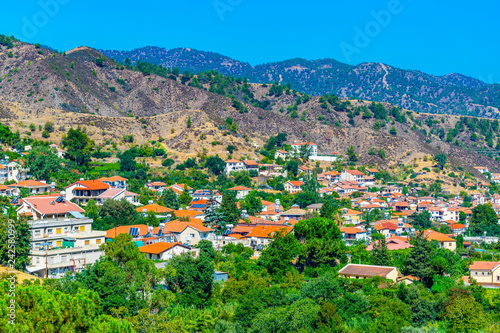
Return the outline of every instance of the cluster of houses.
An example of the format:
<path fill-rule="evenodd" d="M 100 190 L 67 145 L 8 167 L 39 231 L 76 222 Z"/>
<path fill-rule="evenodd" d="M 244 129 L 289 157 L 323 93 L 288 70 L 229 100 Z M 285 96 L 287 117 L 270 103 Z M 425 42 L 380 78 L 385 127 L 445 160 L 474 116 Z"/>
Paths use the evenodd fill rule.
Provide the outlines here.
<path fill-rule="evenodd" d="M 187 192 L 193 199 L 185 209 L 174 210 L 151 202 L 143 206 L 138 202 L 138 194 L 129 191 L 128 180 L 119 176 L 107 177 L 91 180 L 81 179 L 68 186 L 60 193 L 55 193 L 55 184 L 48 184 L 43 181 L 20 179 L 29 175 L 19 163 L 16 168 L 15 184 L 0 187 L 0 195 L 15 196 L 12 204 L 17 205 L 17 214 L 28 218 L 32 235 L 29 272 L 44 277 L 60 278 L 69 271 L 74 272 L 85 270 L 86 265 L 94 263 L 102 254 L 101 245 L 114 240 L 119 234 L 128 234 L 146 257 L 154 260 L 165 261 L 176 255 L 187 252 L 197 256 L 199 251 L 195 246 L 202 240 L 208 240 L 219 250 L 227 244 L 241 244 L 254 250 L 257 255 L 269 244 L 276 233 L 292 233 L 297 222 L 314 216 L 321 211 L 323 203 L 314 203 L 305 207 L 295 205 L 285 210 L 278 200 L 272 202 L 261 200 L 262 210 L 250 217 L 244 209 L 238 222 L 217 234 L 206 222 L 209 210 L 219 207 L 222 201 L 222 194 L 217 190 L 195 189 L 183 184 L 168 185 L 157 181 L 147 183 L 145 187 L 160 197 L 163 191 L 170 189 L 179 196 Z M 448 226 L 449 232 L 443 233 L 430 229 L 424 231 L 425 237 L 445 249 L 456 250 L 456 235 L 466 235 L 473 209 L 464 206 L 463 198 L 447 199 L 433 196 L 419 197 L 415 194 L 403 194 L 403 187 L 398 185 L 380 186 L 374 181 L 379 170 L 374 169 L 327 171 L 316 175 L 320 197 L 337 193 L 340 199 L 349 199 L 352 207 L 340 210 L 339 226 L 345 245 L 364 243 L 370 252 L 374 247 L 374 234 L 383 235 L 389 250 L 412 248 L 409 239 L 415 232 L 412 222 L 415 213 L 428 211 L 434 223 Z M 142 214 L 154 213 L 161 222 L 157 227 L 144 224 L 118 226 L 106 231 L 96 231 L 92 229 L 92 220 L 85 217 L 83 207 L 93 200 L 100 206 L 107 200 L 128 200 Z M 252 160 L 237 160 L 231 159 L 226 162 L 226 173 L 255 170 L 251 175 L 257 182 L 281 175 L 285 177 L 287 172 L 282 165 L 258 163 Z M 364 278 L 372 276 L 382 276 L 396 281 L 413 282 L 415 277 L 401 277 L 396 267 L 387 267 L 349 264 L 339 272 L 340 276 L 352 278 Z M 486 264 L 471 265 L 471 276 L 479 282 L 500 284 L 500 265 Z M 316 144 L 308 142 L 295 144 L 289 152 L 278 150 L 275 155 L 285 160 L 291 155 L 306 152 L 310 158 L 319 156 Z M 471 190 L 472 206 L 489 202 L 500 216 L 500 194 L 487 199 L 479 190 Z M 304 180 L 288 180 L 283 184 L 286 192 L 293 195 L 302 191 Z M 228 190 L 234 192 L 237 200 L 244 200 L 253 189 L 249 187 L 236 186 Z M 370 213 L 377 209 L 383 218 L 370 222 Z M 466 237 L 465 246 L 486 240 Z M 312 173 L 312 168 L 301 166 L 299 171 L 303 174 Z M 30 196 L 19 198 L 21 191 L 28 192 Z"/>

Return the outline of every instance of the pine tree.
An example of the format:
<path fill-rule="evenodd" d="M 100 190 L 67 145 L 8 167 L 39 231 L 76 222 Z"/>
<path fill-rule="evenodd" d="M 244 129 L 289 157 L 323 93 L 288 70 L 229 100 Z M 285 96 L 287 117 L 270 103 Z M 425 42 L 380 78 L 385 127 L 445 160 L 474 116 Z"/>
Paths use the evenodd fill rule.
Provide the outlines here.
<path fill-rule="evenodd" d="M 219 211 L 220 212 L 225 216 L 225 222 L 229 224 L 236 224 L 239 219 L 241 214 L 239 209 L 238 209 L 234 195 L 228 193 L 223 196 L 222 202 Z"/>
<path fill-rule="evenodd" d="M 374 242 L 372 254 L 372 261 L 374 265 L 387 266 L 389 266 L 391 262 L 385 238 L 382 238 Z"/>
<path fill-rule="evenodd" d="M 410 253 L 406 259 L 401 266 L 401 270 L 404 275 L 411 275 L 420 278 L 422 282 L 425 285 L 429 287 L 432 283 L 432 267 L 430 264 L 431 258 L 432 246 L 430 242 L 424 236 L 423 232 L 419 232 L 412 240 L 413 246 Z"/>
<path fill-rule="evenodd" d="M 191 123 L 191 118 L 192 117 L 188 116 L 187 122 L 186 126 L 187 124 L 187 128 L 191 128 L 192 122 Z"/>

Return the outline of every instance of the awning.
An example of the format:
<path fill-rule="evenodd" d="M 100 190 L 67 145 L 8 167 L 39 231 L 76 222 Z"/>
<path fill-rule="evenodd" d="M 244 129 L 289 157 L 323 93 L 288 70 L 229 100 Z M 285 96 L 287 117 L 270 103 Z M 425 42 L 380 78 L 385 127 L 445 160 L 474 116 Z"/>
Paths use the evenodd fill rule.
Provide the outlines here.
<path fill-rule="evenodd" d="M 29 267 L 26 267 L 26 270 L 31 273 L 33 272 L 42 271 L 40 270 L 45 270 L 45 267 L 39 266 L 33 266 Z"/>

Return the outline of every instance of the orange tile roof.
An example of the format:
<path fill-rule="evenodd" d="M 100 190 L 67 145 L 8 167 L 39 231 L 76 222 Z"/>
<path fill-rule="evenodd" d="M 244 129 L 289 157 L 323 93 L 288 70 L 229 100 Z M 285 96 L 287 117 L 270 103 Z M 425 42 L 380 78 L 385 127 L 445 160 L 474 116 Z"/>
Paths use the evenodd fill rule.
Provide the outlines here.
<path fill-rule="evenodd" d="M 472 270 L 491 270 L 497 266 L 500 265 L 500 260 L 499 262 L 485 261 L 475 261 L 471 266 L 470 264 L 469 269 Z"/>
<path fill-rule="evenodd" d="M 150 212 L 151 211 L 155 213 L 162 213 L 171 212 L 175 211 L 173 209 L 162 206 L 155 204 L 150 204 L 140 207 L 136 208 L 136 211 L 141 213 L 145 211 L 144 210 L 145 208 L 146 212 Z"/>
<path fill-rule="evenodd" d="M 264 225 L 257 225 L 245 236 L 248 238 L 252 237 L 263 238 L 272 238 L 275 233 L 278 232 L 283 232 L 283 231 L 287 234 L 293 230 L 293 227 L 280 225 L 274 225 L 270 226 Z"/>
<path fill-rule="evenodd" d="M 288 181 L 291 185 L 296 186 L 301 186 L 305 184 L 304 182 L 300 181 Z"/>
<path fill-rule="evenodd" d="M 50 215 L 56 215 L 63 214 L 74 211 L 77 212 L 82 213 L 86 212 L 82 208 L 75 204 L 69 201 L 60 202 L 56 202 L 56 196 L 31 196 L 23 199 L 23 205 L 30 207 L 37 211 L 41 214 Z"/>
<path fill-rule="evenodd" d="M 253 230 L 254 226 L 241 226 L 239 225 L 235 227 L 231 230 L 234 233 L 247 233 Z"/>
<path fill-rule="evenodd" d="M 341 214 L 344 215 L 348 215 L 346 216 L 353 215 L 361 215 L 364 213 L 355 210 L 349 209 L 346 208 L 346 213 Z"/>
<path fill-rule="evenodd" d="M 243 162 L 235 159 L 230 159 L 224 162 L 229 163 L 238 163 Z"/>
<path fill-rule="evenodd" d="M 345 172 L 350 174 L 359 176 L 364 175 L 361 171 L 357 170 L 346 170 Z"/>
<path fill-rule="evenodd" d="M 195 210 L 175 210 L 174 213 L 176 217 L 188 217 L 192 218 L 196 216 L 203 215 L 203 213 L 199 211 Z"/>
<path fill-rule="evenodd" d="M 432 241 L 430 240 L 435 240 L 439 242 L 456 242 L 456 240 L 441 233 L 437 232 L 433 230 L 426 230 L 425 233 L 427 240 Z"/>
<path fill-rule="evenodd" d="M 380 172 L 376 169 L 365 169 L 368 171 L 372 173 L 377 173 Z"/>
<path fill-rule="evenodd" d="M 236 186 L 234 187 L 229 189 L 229 190 L 238 191 L 243 191 L 248 190 L 248 191 L 252 189 L 247 187 L 241 186 Z"/>
<path fill-rule="evenodd" d="M 147 184 L 149 186 L 166 186 L 166 184 L 162 182 L 152 182 Z"/>
<path fill-rule="evenodd" d="M 344 228 L 340 228 L 340 231 L 346 234 L 353 234 L 362 233 L 366 233 L 366 231 L 364 231 L 358 228 L 350 227 L 342 227 Z"/>
<path fill-rule="evenodd" d="M 49 184 L 34 180 L 25 180 L 14 184 L 9 185 L 12 187 L 47 187 L 51 186 Z"/>
<path fill-rule="evenodd" d="M 189 222 L 183 222 L 176 220 L 173 221 L 165 223 L 164 231 L 175 233 L 179 233 L 186 229 L 188 227 L 190 227 L 201 232 L 206 232 L 213 231 L 213 229 L 197 224 Z"/>
<path fill-rule="evenodd" d="M 465 228 L 466 226 L 466 225 L 458 223 L 453 223 L 455 224 L 450 225 L 450 228 L 454 230 L 459 229 Z"/>
<path fill-rule="evenodd" d="M 75 184 L 81 185 L 83 187 L 77 187 L 74 189 L 93 190 L 98 190 L 109 189 L 110 185 L 105 183 L 100 180 L 85 180 L 81 181 L 77 181 L 77 182 L 69 186 L 71 186 Z"/>
<path fill-rule="evenodd" d="M 172 243 L 162 242 L 156 242 L 158 243 L 154 243 L 147 245 L 139 247 L 139 251 L 142 253 L 156 254 L 160 254 L 174 247 L 175 246 L 184 246 L 179 242 Z"/>
<path fill-rule="evenodd" d="M 98 179 L 98 180 L 105 181 L 113 182 L 118 181 L 126 181 L 129 179 L 119 176 L 114 176 L 110 177 L 103 177 Z"/>
<path fill-rule="evenodd" d="M 231 234 L 229 234 L 228 237 L 232 237 L 238 239 L 244 239 L 245 237 L 239 234 L 235 233 Z"/>
<path fill-rule="evenodd" d="M 115 238 L 115 234 L 117 236 L 124 233 L 129 234 L 130 230 L 130 228 L 139 228 L 139 233 L 142 237 L 148 233 L 148 226 L 143 224 L 139 224 L 141 225 L 134 225 L 120 226 L 110 229 L 106 231 L 106 238 Z"/>

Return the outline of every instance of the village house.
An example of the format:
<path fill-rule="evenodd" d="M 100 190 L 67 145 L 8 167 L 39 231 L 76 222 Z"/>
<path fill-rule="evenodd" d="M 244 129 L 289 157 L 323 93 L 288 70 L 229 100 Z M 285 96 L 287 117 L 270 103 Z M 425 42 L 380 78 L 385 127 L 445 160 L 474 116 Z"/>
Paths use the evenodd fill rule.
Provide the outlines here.
<path fill-rule="evenodd" d="M 295 143 L 291 145 L 291 149 L 292 149 L 291 153 L 295 156 L 297 157 L 302 155 L 303 154 L 307 157 L 313 156 L 311 157 L 313 157 L 317 156 L 318 152 L 318 148 L 317 144 L 310 142 L 305 142 L 303 143 Z"/>
<path fill-rule="evenodd" d="M 171 233 L 175 236 L 175 241 L 180 242 L 186 246 L 193 246 L 199 243 L 200 240 L 208 238 L 209 234 L 214 233 L 214 229 L 204 227 L 202 223 L 199 224 L 190 222 L 183 222 L 176 220 L 170 222 L 164 223 L 164 231 Z"/>
<path fill-rule="evenodd" d="M 274 235 L 278 232 L 285 234 L 285 235 L 293 231 L 293 227 L 289 226 L 277 225 L 256 225 L 245 237 L 250 239 L 250 246 L 253 250 L 260 251 L 264 248 L 264 246 L 270 243 Z"/>
<path fill-rule="evenodd" d="M 99 180 L 109 185 L 113 188 L 119 189 L 123 189 L 127 190 L 128 188 L 128 179 L 120 176 L 114 176 L 110 177 L 105 177 L 99 178 Z"/>
<path fill-rule="evenodd" d="M 362 230 L 358 228 L 352 227 L 343 227 L 341 228 L 340 229 L 344 242 L 347 246 L 350 246 L 357 241 L 366 241 L 367 239 L 367 232 L 366 230 Z"/>
<path fill-rule="evenodd" d="M 77 204 L 86 205 L 89 200 L 96 200 L 103 193 L 111 187 L 107 184 L 99 180 L 80 180 L 66 187 L 66 200 L 74 200 Z"/>
<path fill-rule="evenodd" d="M 380 266 L 370 265 L 352 264 L 348 264 L 338 272 L 339 277 L 355 279 L 364 279 L 379 276 L 396 282 L 399 274 L 397 267 Z"/>
<path fill-rule="evenodd" d="M 10 188 L 14 189 L 14 194 L 19 195 L 22 188 L 29 190 L 29 194 L 36 194 L 47 193 L 51 191 L 51 187 L 52 188 L 56 187 L 49 184 L 48 184 L 44 181 L 29 180 L 25 180 L 14 184 L 8 185 Z"/>
<path fill-rule="evenodd" d="M 357 225 L 361 223 L 362 216 L 363 214 L 362 212 L 346 208 L 342 208 L 342 216 L 344 220 L 343 225 L 349 225 L 347 224 Z"/>
<path fill-rule="evenodd" d="M 279 157 L 280 158 L 284 160 L 286 160 L 288 156 L 288 152 L 284 150 L 276 150 L 274 158 L 275 158 L 276 161 Z"/>
<path fill-rule="evenodd" d="M 249 194 L 252 189 L 247 187 L 241 186 L 237 186 L 230 188 L 229 191 L 235 191 L 236 193 L 236 199 L 239 200 L 243 199 Z"/>
<path fill-rule="evenodd" d="M 290 209 L 280 214 L 282 219 L 290 223 L 292 223 L 292 221 L 298 221 L 304 219 L 307 213 L 307 211 L 302 209 L 297 205 L 293 205 Z"/>
<path fill-rule="evenodd" d="M 305 183 L 301 181 L 287 181 L 284 185 L 285 191 L 289 192 L 290 193 L 296 193 L 301 191 L 301 188 Z"/>
<path fill-rule="evenodd" d="M 148 182 L 145 186 L 150 190 L 152 191 L 161 193 L 165 189 L 167 185 L 163 182 Z"/>
<path fill-rule="evenodd" d="M 246 169 L 244 162 L 235 159 L 231 159 L 224 162 L 226 163 L 226 167 L 225 170 L 227 175 L 230 175 L 232 172 L 245 171 Z"/>
<path fill-rule="evenodd" d="M 22 203 L 19 208 L 17 208 L 16 212 L 18 216 L 25 216 L 31 219 L 36 220 L 52 219 L 74 217 L 72 216 L 78 217 L 82 216 L 81 214 L 85 212 L 81 207 L 65 199 L 63 196 L 51 195 L 49 196 L 34 196 L 23 198 Z"/>
<path fill-rule="evenodd" d="M 187 246 L 185 246 L 178 242 L 174 243 L 160 242 L 150 244 L 139 247 L 139 251 L 145 254 L 146 258 L 154 260 L 170 260 L 173 256 L 182 254 L 183 253 L 192 253 L 196 257 L 199 251 L 198 249 L 192 249 Z"/>
<path fill-rule="evenodd" d="M 484 287 L 494 287 L 492 286 L 500 287 L 500 262 L 488 261 L 476 261 L 471 265 L 469 266 L 470 278 L 474 279 L 476 282 Z"/>
<path fill-rule="evenodd" d="M 448 236 L 433 230 L 429 229 L 427 230 L 426 230 L 424 234 L 427 240 L 430 241 L 437 241 L 440 248 L 444 248 L 453 251 L 455 251 L 456 247 L 456 240 Z"/>
<path fill-rule="evenodd" d="M 360 171 L 358 170 L 344 170 L 341 174 L 340 179 L 343 181 L 353 181 L 359 184 L 363 183 L 365 175 Z"/>

